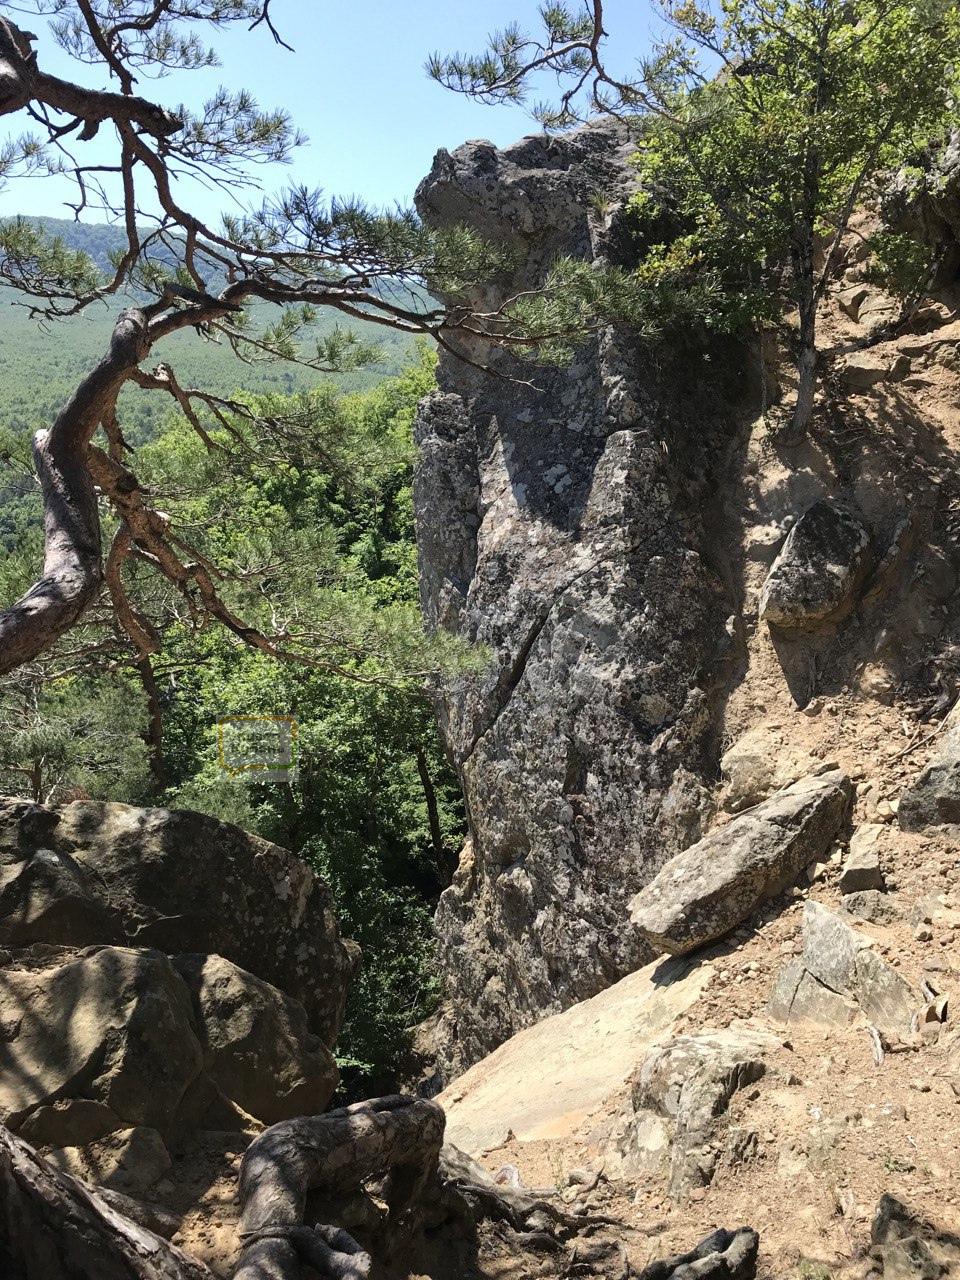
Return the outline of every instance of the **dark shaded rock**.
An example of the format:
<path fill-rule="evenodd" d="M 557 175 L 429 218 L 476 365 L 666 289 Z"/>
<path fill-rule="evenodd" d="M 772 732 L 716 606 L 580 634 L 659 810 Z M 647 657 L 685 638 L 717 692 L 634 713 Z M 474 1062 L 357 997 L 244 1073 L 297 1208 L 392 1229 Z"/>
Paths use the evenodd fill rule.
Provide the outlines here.
<path fill-rule="evenodd" d="M 891 1194 L 881 1196 L 871 1227 L 871 1257 L 879 1262 L 884 1280 L 938 1280 L 943 1274 L 954 1274 L 960 1261 L 960 1237 L 940 1231 L 931 1223 L 913 1212 Z"/>
<path fill-rule="evenodd" d="M 0 994 L 0 1020 L 14 1031 L 0 1042 L 0 1121 L 15 1129 L 42 1106 L 46 1140 L 54 1140 L 55 1101 L 65 1097 L 88 1097 L 113 1113 L 128 1126 L 168 1129 L 188 1089 L 201 1072 L 203 1062 L 187 991 L 168 958 L 159 952 L 106 947 L 57 967 L 38 970 L 6 970 Z M 58 1146 L 74 1137 L 73 1116 L 66 1110 Z"/>
<path fill-rule="evenodd" d="M 76 946 L 118 942 L 167 952 L 200 951 L 222 955 L 304 1003 L 313 1030 L 332 1045 L 341 1023 L 348 982 L 357 965 L 358 949 L 340 938 L 328 889 L 300 859 L 275 845 L 249 835 L 234 826 L 200 814 L 84 801 L 49 810 L 15 799 L 0 801 L 0 943 L 62 942 Z"/>
<path fill-rule="evenodd" d="M 471 1065 L 519 1030 L 600 991 L 653 958 L 639 931 L 626 922 L 626 905 L 668 856 L 699 838 L 711 813 L 706 757 L 712 746 L 712 704 L 731 654 L 727 607 L 706 561 L 705 510 L 712 495 L 711 449 L 726 427 L 716 383 L 707 398 L 691 384 L 688 361 L 679 375 L 652 359 L 630 336 L 606 331 L 585 343 L 568 369 L 537 369 L 535 380 L 504 351 L 465 343 L 467 355 L 505 377 L 492 377 L 442 353 L 438 391 L 424 401 L 415 430 L 419 453 L 415 482 L 421 596 L 427 625 L 487 645 L 492 665 L 478 680 L 450 679 L 442 689 L 440 720 L 445 743 L 462 781 L 473 836 L 435 917 L 443 968 L 457 977 L 438 1031 L 438 1052 L 445 1079 Z M 479 141 L 439 155 L 417 194 L 418 208 L 431 226 L 462 222 L 518 251 L 515 273 L 476 293 L 485 309 L 542 281 L 558 253 L 603 263 L 624 253 L 622 205 L 635 184 L 628 160 L 634 145 L 617 124 L 605 121 L 553 137 L 530 137 L 503 151 Z M 608 201 L 609 215 L 597 217 L 597 191 Z"/>
<path fill-rule="evenodd" d="M 755 1276 L 759 1246 L 759 1236 L 754 1230 L 744 1227 L 733 1231 L 718 1229 L 688 1253 L 652 1262 L 640 1274 L 640 1280 L 751 1280 Z"/>
<path fill-rule="evenodd" d="M 120 1118 L 110 1107 L 85 1097 L 74 1097 L 61 1100 L 33 1111 L 19 1126 L 19 1135 L 34 1146 L 70 1147 L 88 1144 L 124 1127 Z"/>
<path fill-rule="evenodd" d="M 318 1037 L 309 1033 L 304 1007 L 266 983 L 219 956 L 186 955 L 174 958 L 174 964 L 190 991 L 206 1071 L 225 1096 L 265 1124 L 324 1111 L 340 1079 L 333 1057 Z"/>
<path fill-rule="evenodd" d="M 836 770 L 795 784 L 671 859 L 631 903 L 631 918 L 654 948 L 684 955 L 730 932 L 751 915 L 761 901 L 785 889 L 809 863 L 823 855 L 846 818 L 850 796 L 850 781 Z"/>
<path fill-rule="evenodd" d="M 817 501 L 798 519 L 773 565 L 762 590 L 759 605 L 760 618 L 781 629 L 801 629 L 814 627 L 825 621 L 839 619 L 851 608 L 873 561 L 873 540 L 870 532 L 859 517 L 846 508 L 830 500 Z"/>
<path fill-rule="evenodd" d="M 902 829 L 908 831 L 920 831 L 929 826 L 960 824 L 960 704 L 949 713 L 937 750 L 916 781 L 901 795 L 897 818 Z"/>

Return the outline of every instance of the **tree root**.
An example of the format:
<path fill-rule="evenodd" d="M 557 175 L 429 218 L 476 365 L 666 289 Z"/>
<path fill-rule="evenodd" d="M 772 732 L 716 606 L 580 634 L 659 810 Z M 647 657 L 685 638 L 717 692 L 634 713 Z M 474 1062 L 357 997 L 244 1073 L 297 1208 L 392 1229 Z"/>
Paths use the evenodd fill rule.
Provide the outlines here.
<path fill-rule="evenodd" d="M 382 1194 L 388 1206 L 390 1226 L 413 1216 L 428 1187 L 436 1184 L 445 1123 L 444 1111 L 433 1102 L 397 1095 L 366 1102 L 314 1117 L 303 1117 L 274 1125 L 253 1142 L 245 1154 L 240 1175 L 242 1256 L 234 1280 L 299 1280 L 301 1261 L 333 1280 L 369 1280 L 374 1261 L 346 1231 L 328 1225 L 308 1226 L 303 1222 L 308 1191 L 321 1189 L 338 1195 L 356 1190 L 373 1179 L 386 1177 Z"/>
<path fill-rule="evenodd" d="M 157 1235 L 117 1211 L 99 1193 L 67 1175 L 55 1171 L 22 1140 L 0 1126 L 0 1261 L 14 1268 L 13 1274 L 23 1280 L 49 1280 L 66 1275 L 77 1280 L 214 1280 L 207 1268 Z"/>

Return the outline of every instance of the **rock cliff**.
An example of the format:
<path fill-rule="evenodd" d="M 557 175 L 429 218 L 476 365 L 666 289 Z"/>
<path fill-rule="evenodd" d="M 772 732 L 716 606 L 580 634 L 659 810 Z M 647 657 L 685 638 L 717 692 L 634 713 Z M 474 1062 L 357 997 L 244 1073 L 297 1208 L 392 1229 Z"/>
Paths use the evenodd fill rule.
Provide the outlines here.
<path fill-rule="evenodd" d="M 628 902 L 670 855 L 700 837 L 710 807 L 701 779 L 712 751 L 711 698 L 731 647 L 725 606 L 704 543 L 704 510 L 709 507 L 711 469 L 726 431 L 720 377 L 707 400 L 695 391 L 704 356 L 646 352 L 622 334 L 606 331 L 591 341 L 566 369 L 538 369 L 486 348 L 466 351 L 487 373 L 447 352 L 440 357 L 440 389 L 424 402 L 415 433 L 420 451 L 415 487 L 422 597 L 427 623 L 488 647 L 492 666 L 481 680 L 454 679 L 442 690 L 441 728 L 464 787 L 472 836 L 436 917 L 444 966 L 455 977 L 439 1043 L 442 1069 L 456 1074 L 524 1026 L 593 995 L 653 956 L 629 920 Z M 492 309 L 519 290 L 537 287 L 558 253 L 621 262 L 626 251 L 622 207 L 631 183 L 628 144 L 615 125 L 591 124 L 560 138 L 531 137 L 502 152 L 481 141 L 439 154 L 416 199 L 423 217 L 435 226 L 465 221 L 489 239 L 514 246 L 522 266 L 515 277 L 487 287 L 481 304 Z"/>

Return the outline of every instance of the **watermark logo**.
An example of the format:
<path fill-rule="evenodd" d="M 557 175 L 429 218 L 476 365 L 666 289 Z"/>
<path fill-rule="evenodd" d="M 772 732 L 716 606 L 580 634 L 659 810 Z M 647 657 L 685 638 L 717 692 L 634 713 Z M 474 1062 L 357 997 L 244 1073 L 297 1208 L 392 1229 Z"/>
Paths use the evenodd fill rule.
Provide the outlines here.
<path fill-rule="evenodd" d="M 232 778 L 248 772 L 258 781 L 290 781 L 296 774 L 297 720 L 288 716 L 232 716 L 220 718 L 217 722 L 219 763 Z"/>

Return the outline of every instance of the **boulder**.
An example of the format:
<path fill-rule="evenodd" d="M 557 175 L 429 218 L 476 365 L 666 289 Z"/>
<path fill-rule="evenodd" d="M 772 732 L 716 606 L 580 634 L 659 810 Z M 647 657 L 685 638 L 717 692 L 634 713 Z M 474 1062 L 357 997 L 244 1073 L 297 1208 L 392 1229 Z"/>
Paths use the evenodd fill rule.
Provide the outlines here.
<path fill-rule="evenodd" d="M 955 1274 L 960 1264 L 960 1240 L 954 1232 L 940 1230 L 922 1216 L 913 1212 L 888 1192 L 881 1197 L 871 1227 L 870 1257 L 879 1267 L 883 1280 L 938 1280 L 942 1276 Z"/>
<path fill-rule="evenodd" d="M 840 879 L 841 893 L 850 894 L 871 890 L 883 890 L 884 884 L 879 852 L 885 828 L 882 824 L 866 823 L 858 827 L 851 838 L 849 852 L 843 862 Z"/>
<path fill-rule="evenodd" d="M 48 1106 L 42 1106 L 31 1112 L 19 1126 L 19 1135 L 35 1147 L 74 1147 L 86 1145 L 123 1128 L 123 1123 L 117 1113 L 104 1104 L 85 1097 L 73 1097 L 60 1100 Z"/>
<path fill-rule="evenodd" d="M 57 1131 L 55 1103 L 66 1097 L 84 1097 L 102 1105 L 97 1117 L 106 1126 L 111 1112 L 126 1125 L 168 1130 L 189 1088 L 202 1071 L 202 1056 L 187 990 L 166 956 L 157 951 L 104 947 L 52 968 L 6 969 L 0 999 L 0 1121 L 15 1129 L 42 1107 L 45 1113 L 37 1119 L 49 1141 L 72 1132 L 76 1119 L 66 1112 L 65 1129 Z"/>
<path fill-rule="evenodd" d="M 227 1099 L 239 1105 L 245 1112 L 269 1125 L 298 1116 L 319 1114 L 327 1107 L 340 1077 L 331 1053 L 317 1036 L 310 1034 L 302 1005 L 220 956 L 186 955 L 175 958 L 174 965 L 190 991 L 205 1070 Z"/>
<path fill-rule="evenodd" d="M 861 1018 L 881 1030 L 903 1035 L 911 1033 L 914 1017 L 924 1003 L 921 996 L 893 967 L 873 950 L 874 940 L 854 928 L 854 919 L 828 910 L 819 903 L 808 901 L 804 909 L 803 932 L 804 944 L 803 959 L 791 961 L 781 970 L 766 1009 L 769 1016 L 783 1023 L 807 1019 L 827 1025 L 846 1026 Z"/>
<path fill-rule="evenodd" d="M 846 358 L 841 368 L 841 378 L 852 390 L 864 390 L 887 378 L 890 365 L 889 359 L 869 352 L 858 352 Z M 886 317 L 888 312 L 881 313 Z M 889 313 L 891 317 L 896 311 Z"/>
<path fill-rule="evenodd" d="M 645 1126 L 651 1115 L 666 1119 L 672 1128 L 669 1189 L 673 1198 L 684 1201 L 695 1188 L 708 1185 L 716 1168 L 716 1156 L 710 1148 L 733 1093 L 759 1080 L 767 1071 L 764 1056 L 782 1048 L 782 1041 L 771 1033 L 737 1025 L 730 1029 L 678 1036 L 650 1050 L 633 1082 L 632 1099 L 637 1125 Z"/>
<path fill-rule="evenodd" d="M 348 984 L 358 962 L 358 949 L 340 938 L 328 889 L 299 858 L 271 843 L 244 833 L 237 827 L 197 813 L 83 801 L 53 809 L 15 800 L 0 801 L 0 943 L 20 946 L 40 942 L 80 946 L 117 943 L 158 949 L 169 954 L 189 951 L 219 954 L 303 1003 L 313 1031 L 331 1046 L 340 1028 Z"/>
<path fill-rule="evenodd" d="M 683 955 L 725 935 L 749 918 L 761 902 L 790 886 L 802 869 L 825 854 L 848 813 L 851 787 L 848 778 L 837 770 L 796 783 L 669 860 L 654 879 L 631 902 L 631 919 L 657 950 Z"/>
<path fill-rule="evenodd" d="M 670 1035 L 678 1018 L 694 1004 L 713 976 L 712 966 L 674 960 L 645 967 L 592 998 L 521 1031 L 449 1086 L 438 1098 L 447 1116 L 446 1137 L 472 1155 L 501 1144 L 511 1132 L 520 1141 L 566 1137 L 586 1116 L 619 1092 L 634 1074 L 647 1049 Z"/>
<path fill-rule="evenodd" d="M 897 816 L 901 828 L 907 831 L 920 831 L 927 827 L 960 824 L 960 703 L 947 716 L 936 751 L 917 779 L 901 796 Z"/>
<path fill-rule="evenodd" d="M 784 966 L 777 978 L 767 1006 L 767 1016 L 785 1024 L 798 1021 L 810 1021 L 840 1028 L 851 1025 L 859 1018 L 860 1011 L 855 1002 L 837 993 L 816 979 L 806 968 L 802 960 L 797 959 Z"/>
<path fill-rule="evenodd" d="M 838 620 L 851 608 L 873 562 L 873 541 L 871 533 L 856 514 L 833 501 L 822 500 L 815 503 L 796 521 L 775 561 L 761 591 L 759 616 L 773 626 L 786 630 L 810 628 L 829 620 Z"/>

